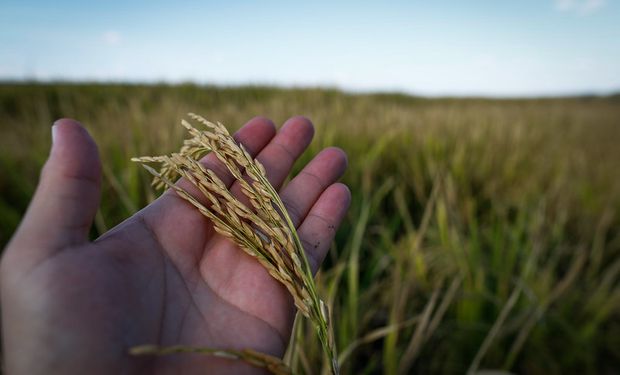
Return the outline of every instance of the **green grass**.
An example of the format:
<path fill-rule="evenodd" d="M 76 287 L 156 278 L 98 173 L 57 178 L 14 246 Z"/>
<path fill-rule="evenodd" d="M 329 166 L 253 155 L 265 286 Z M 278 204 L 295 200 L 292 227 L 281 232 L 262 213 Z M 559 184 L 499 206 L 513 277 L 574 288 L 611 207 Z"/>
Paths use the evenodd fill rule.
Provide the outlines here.
<path fill-rule="evenodd" d="M 133 156 L 165 153 L 178 149 L 184 132 L 177 122 L 190 110 L 237 128 L 257 113 L 281 123 L 295 113 L 310 116 L 317 128 L 315 143 L 296 166 L 296 171 L 321 148 L 333 144 L 348 152 L 350 168 L 344 178 L 354 194 L 351 210 L 338 235 L 318 281 L 320 290 L 333 305 L 336 334 L 345 374 L 463 373 L 470 369 L 498 369 L 527 374 L 614 373 L 620 364 L 620 97 L 511 100 L 461 99 L 428 99 L 397 95 L 350 95 L 335 90 L 256 87 L 225 88 L 192 86 L 72 85 L 26 85 L 2 84 L 0 88 L 0 245 L 8 241 L 27 205 L 49 149 L 51 123 L 58 117 L 74 117 L 86 124 L 98 142 L 105 166 L 103 202 L 93 230 L 93 237 L 111 227 L 154 198 L 148 176 L 128 160 Z M 301 350 L 291 355 L 293 368 L 302 373 L 318 373 L 321 351 L 311 327 L 300 323 L 295 332 Z"/>

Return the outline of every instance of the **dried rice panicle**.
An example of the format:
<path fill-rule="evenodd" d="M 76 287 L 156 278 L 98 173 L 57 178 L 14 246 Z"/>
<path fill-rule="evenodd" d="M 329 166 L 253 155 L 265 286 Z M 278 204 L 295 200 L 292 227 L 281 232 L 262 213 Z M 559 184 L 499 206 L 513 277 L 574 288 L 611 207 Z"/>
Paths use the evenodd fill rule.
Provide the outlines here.
<path fill-rule="evenodd" d="M 219 234 L 232 240 L 244 251 L 257 259 L 272 277 L 284 285 L 290 293 L 298 310 L 315 324 L 323 348 L 329 359 L 333 374 L 339 373 L 328 308 L 318 296 L 312 273 L 303 247 L 286 209 L 277 192 L 268 180 L 265 169 L 259 161 L 253 158 L 242 145 L 237 143 L 221 123 L 213 123 L 198 115 L 190 113 L 188 118 L 204 126 L 205 130 L 198 130 L 189 121 L 181 120 L 192 138 L 185 140 L 179 152 L 161 156 L 133 158 L 132 160 L 140 163 L 154 176 L 153 185 L 157 188 L 169 187 L 199 210 L 202 214 L 213 222 L 214 228 Z M 230 192 L 215 172 L 204 167 L 198 160 L 207 153 L 213 153 L 225 166 L 239 184 L 243 193 L 250 202 L 249 206 L 244 204 Z M 203 196 L 196 198 L 173 182 L 177 177 L 183 177 L 197 188 Z M 160 169 L 156 170 L 148 164 L 159 164 Z"/>

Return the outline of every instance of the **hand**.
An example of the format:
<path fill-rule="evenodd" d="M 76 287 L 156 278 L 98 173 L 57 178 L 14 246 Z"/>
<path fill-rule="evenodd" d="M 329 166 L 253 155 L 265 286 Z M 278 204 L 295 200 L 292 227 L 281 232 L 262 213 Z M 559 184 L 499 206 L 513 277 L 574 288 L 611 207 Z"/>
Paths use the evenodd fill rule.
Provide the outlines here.
<path fill-rule="evenodd" d="M 289 293 L 253 259 L 227 240 L 214 233 L 211 225 L 195 208 L 170 191 L 93 242 L 88 241 L 87 234 L 99 204 L 101 168 L 96 145 L 83 127 L 73 120 L 62 119 L 53 126 L 53 146 L 34 197 L 20 226 L 4 253 L 1 266 L 1 306 L 6 370 L 8 374 L 149 373 L 257 373 L 257 369 L 242 362 L 195 354 L 137 357 L 128 354 L 128 348 L 142 344 L 203 346 L 232 349 L 250 348 L 276 356 L 282 356 L 290 336 L 295 310 Z M 336 182 L 346 169 L 346 156 L 340 149 L 328 148 L 319 153 L 280 193 L 305 245 L 312 268 L 316 272 L 348 207 L 350 194 L 346 186 Z M 314 132 L 312 124 L 304 117 L 289 119 L 277 134 L 274 125 L 265 118 L 254 118 L 238 131 L 235 138 L 263 163 L 272 184 L 279 188 L 296 160 L 309 144 Z M 207 155 L 202 161 L 239 195 L 239 188 L 214 155 Z"/>

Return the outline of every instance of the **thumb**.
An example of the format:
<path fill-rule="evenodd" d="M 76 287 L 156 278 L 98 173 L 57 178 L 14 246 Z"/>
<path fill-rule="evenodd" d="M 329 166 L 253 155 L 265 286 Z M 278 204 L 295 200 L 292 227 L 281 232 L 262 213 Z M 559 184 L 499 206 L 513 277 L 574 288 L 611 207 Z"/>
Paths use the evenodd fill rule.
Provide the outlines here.
<path fill-rule="evenodd" d="M 101 185 L 101 165 L 96 144 L 82 125 L 76 121 L 69 119 L 62 119 L 55 122 L 52 128 L 52 147 L 48 160 L 43 168 L 38 186 L 25 216 L 12 243 L 24 251 L 33 251 L 44 257 L 63 248 L 88 241 L 88 232 L 99 205 Z"/>

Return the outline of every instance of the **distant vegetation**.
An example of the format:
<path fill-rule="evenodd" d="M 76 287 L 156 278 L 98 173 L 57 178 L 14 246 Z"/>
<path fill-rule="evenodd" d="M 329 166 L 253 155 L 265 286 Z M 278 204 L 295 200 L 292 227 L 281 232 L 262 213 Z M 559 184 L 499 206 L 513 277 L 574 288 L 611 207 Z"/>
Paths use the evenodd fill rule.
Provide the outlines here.
<path fill-rule="evenodd" d="M 102 205 L 92 232 L 94 238 L 155 198 L 148 174 L 129 160 L 131 156 L 167 153 L 178 149 L 184 132 L 178 121 L 190 110 L 236 128 L 258 113 L 271 118 L 278 124 L 298 113 L 311 118 L 317 127 L 316 138 L 296 170 L 323 146 L 336 145 L 349 153 L 349 169 L 344 179 L 353 192 L 353 205 L 319 277 L 320 292 L 333 304 L 337 342 L 345 374 L 460 373 L 484 368 L 531 374 L 604 374 L 617 372 L 620 367 L 620 111 L 618 96 L 528 100 L 428 99 L 396 94 L 349 95 L 335 90 L 256 87 L 223 88 L 188 85 L 22 85 L 0 84 L 0 244 L 6 244 L 28 204 L 49 149 L 51 124 L 57 117 L 73 117 L 85 123 L 99 144 L 105 173 Z M 299 373 L 318 374 L 321 352 L 310 326 L 298 326 L 298 349 L 289 359 Z"/>

